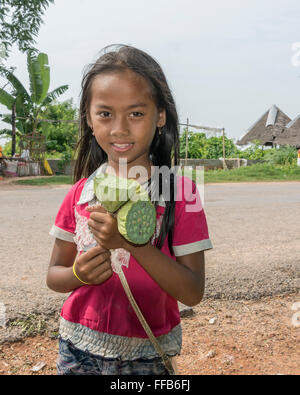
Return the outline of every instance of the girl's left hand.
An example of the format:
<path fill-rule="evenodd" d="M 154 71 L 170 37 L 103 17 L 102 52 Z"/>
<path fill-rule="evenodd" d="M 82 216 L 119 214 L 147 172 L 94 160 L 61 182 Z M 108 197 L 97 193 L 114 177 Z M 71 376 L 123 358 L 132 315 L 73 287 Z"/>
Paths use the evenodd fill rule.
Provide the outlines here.
<path fill-rule="evenodd" d="M 119 233 L 117 224 L 117 220 L 112 214 L 108 212 L 100 205 L 90 206 L 86 207 L 86 211 L 91 212 L 89 221 L 88 219 L 88 224 L 93 235 L 98 244 L 107 249 L 126 248 L 127 244 L 126 239 Z"/>

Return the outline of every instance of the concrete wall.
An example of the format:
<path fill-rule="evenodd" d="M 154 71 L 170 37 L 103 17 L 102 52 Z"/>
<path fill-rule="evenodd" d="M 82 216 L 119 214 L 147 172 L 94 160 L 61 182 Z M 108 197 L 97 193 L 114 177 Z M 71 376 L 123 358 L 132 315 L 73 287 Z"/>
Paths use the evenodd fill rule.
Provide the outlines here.
<path fill-rule="evenodd" d="M 187 159 L 187 166 L 204 166 L 204 170 L 223 169 L 223 161 L 220 159 Z M 75 161 L 68 162 L 63 168 L 60 164 L 61 160 L 59 159 L 47 159 L 50 165 L 52 170 L 55 174 L 62 174 L 71 175 L 74 167 Z M 238 159 L 226 159 L 226 164 L 229 169 L 238 168 Z M 240 166 L 248 166 L 262 161 L 258 160 L 250 160 L 240 159 Z M 185 159 L 180 159 L 180 163 L 183 167 L 186 164 Z"/>
<path fill-rule="evenodd" d="M 206 170 L 221 169 L 223 168 L 223 160 L 221 159 L 189 159 L 188 158 L 186 162 L 185 159 L 181 159 L 180 162 L 181 165 L 185 166 L 187 161 L 187 165 L 188 166 L 204 166 L 205 171 Z M 228 169 L 239 168 L 237 167 L 248 166 L 257 163 L 262 162 L 259 160 L 250 160 L 234 158 L 225 160 Z"/>
<path fill-rule="evenodd" d="M 75 163 L 75 161 L 74 160 L 70 161 L 72 162 L 66 163 L 63 167 L 61 159 L 47 159 L 50 166 L 52 170 L 55 174 L 60 174 L 71 175 L 73 171 L 73 167 Z"/>

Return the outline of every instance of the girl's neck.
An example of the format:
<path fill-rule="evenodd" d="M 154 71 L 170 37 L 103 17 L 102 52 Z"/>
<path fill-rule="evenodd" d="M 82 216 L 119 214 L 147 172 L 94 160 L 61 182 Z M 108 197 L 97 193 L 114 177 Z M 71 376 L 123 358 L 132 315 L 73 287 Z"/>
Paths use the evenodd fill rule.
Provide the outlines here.
<path fill-rule="evenodd" d="M 139 163 L 140 164 L 134 163 L 128 163 L 125 157 L 124 160 L 120 160 L 119 163 L 112 161 L 108 160 L 106 171 L 107 173 L 126 178 L 133 179 L 137 180 L 141 184 L 151 178 L 151 167 L 153 164 L 150 159 L 144 161 Z"/>

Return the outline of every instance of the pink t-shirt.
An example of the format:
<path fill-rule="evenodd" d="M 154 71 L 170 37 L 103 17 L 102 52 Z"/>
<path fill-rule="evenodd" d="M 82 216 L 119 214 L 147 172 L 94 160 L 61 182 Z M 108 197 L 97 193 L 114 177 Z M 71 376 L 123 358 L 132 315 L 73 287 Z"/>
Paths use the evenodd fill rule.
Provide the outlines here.
<path fill-rule="evenodd" d="M 108 280 L 99 285 L 84 285 L 73 291 L 64 303 L 61 314 L 65 320 L 83 325 L 93 330 L 113 335 L 141 338 L 147 338 L 147 335 L 141 325 L 127 297 L 117 274 L 115 272 Z M 167 236 L 161 250 L 175 261 L 176 257 L 212 248 L 208 233 L 206 218 L 201 204 L 198 190 L 193 182 L 189 178 L 177 176 L 177 198 L 175 210 L 175 222 L 173 234 L 173 240 L 174 256 L 169 252 Z M 133 295 L 145 318 L 156 337 L 168 333 L 180 323 L 180 317 L 177 300 L 166 293 L 150 276 L 137 261 L 134 257 L 130 256 L 128 267 L 122 267 Z M 57 215 L 50 234 L 67 241 L 76 242 L 79 253 L 82 253 L 83 247 L 90 237 L 87 222 L 90 215 L 85 209 L 88 203 L 79 204 L 84 186 L 87 180 L 85 177 L 71 187 L 63 201 Z M 157 206 L 156 214 L 157 222 L 156 234 L 152 239 L 152 244 L 159 231 L 164 211 L 164 202 Z"/>

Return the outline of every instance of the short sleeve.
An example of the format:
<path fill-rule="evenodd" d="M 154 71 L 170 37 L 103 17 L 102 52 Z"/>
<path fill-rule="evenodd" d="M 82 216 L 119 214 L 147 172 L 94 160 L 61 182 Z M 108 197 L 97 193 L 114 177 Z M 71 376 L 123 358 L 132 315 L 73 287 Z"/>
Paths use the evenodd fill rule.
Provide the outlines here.
<path fill-rule="evenodd" d="M 213 248 L 209 235 L 206 217 L 202 204 L 198 187 L 192 180 L 187 177 L 180 177 L 177 183 L 177 194 L 175 214 L 175 222 L 173 240 L 173 248 L 175 256 L 181 256 Z"/>
<path fill-rule="evenodd" d="M 63 201 L 56 216 L 54 224 L 51 229 L 49 233 L 51 235 L 62 240 L 70 242 L 74 242 L 75 230 L 76 230 L 75 211 L 75 204 L 78 199 L 78 194 L 79 190 L 82 190 L 83 184 L 82 180 L 80 180 L 70 188 Z"/>

